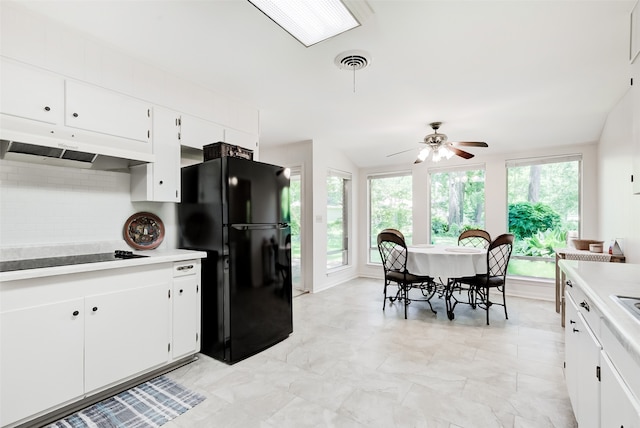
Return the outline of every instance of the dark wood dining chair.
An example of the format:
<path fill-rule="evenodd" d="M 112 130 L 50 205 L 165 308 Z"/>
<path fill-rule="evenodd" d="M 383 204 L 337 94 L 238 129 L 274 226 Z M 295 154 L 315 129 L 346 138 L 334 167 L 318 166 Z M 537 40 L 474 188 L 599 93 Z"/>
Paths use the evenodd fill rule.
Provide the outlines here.
<path fill-rule="evenodd" d="M 487 249 L 491 243 L 491 239 L 490 235 L 487 231 L 479 229 L 469 229 L 471 230 L 466 230 L 461 233 L 458 238 L 458 246 L 469 246 L 477 248 L 482 248 Z"/>
<path fill-rule="evenodd" d="M 384 311 L 387 298 L 392 303 L 397 300 L 404 302 L 405 320 L 407 317 L 407 307 L 411 302 L 408 291 L 412 288 L 419 288 L 424 298 L 419 301 L 427 301 L 432 311 L 436 313 L 431 304 L 430 300 L 436 292 L 436 285 L 431 276 L 415 275 L 406 270 L 408 252 L 404 237 L 401 232 L 395 229 L 385 229 L 377 235 L 377 242 L 384 271 L 384 290 L 383 309 Z M 388 286 L 394 283 L 398 286 L 397 293 L 393 296 L 388 296 Z"/>
<path fill-rule="evenodd" d="M 479 307 L 486 310 L 486 322 L 489 326 L 489 308 L 494 305 L 500 305 L 504 307 L 505 318 L 508 319 L 505 291 L 506 285 L 506 275 L 509 262 L 513 247 L 514 235 L 510 234 L 502 234 L 491 242 L 487 250 L 486 263 L 487 261 L 487 273 L 483 274 L 474 275 L 476 276 L 457 278 L 458 283 L 470 285 L 470 302 L 473 307 Z M 502 293 L 502 303 L 497 303 L 490 300 L 489 292 L 491 288 L 495 288 Z"/>

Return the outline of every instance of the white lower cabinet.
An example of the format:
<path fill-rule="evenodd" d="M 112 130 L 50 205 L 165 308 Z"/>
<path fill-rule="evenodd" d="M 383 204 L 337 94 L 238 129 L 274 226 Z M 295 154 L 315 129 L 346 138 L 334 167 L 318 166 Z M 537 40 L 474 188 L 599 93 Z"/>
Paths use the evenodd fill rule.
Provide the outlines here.
<path fill-rule="evenodd" d="M 567 292 L 566 299 L 565 350 L 565 378 L 573 410 L 580 428 L 600 427 L 600 397 L 601 393 L 600 386 L 600 354 L 602 347 L 593 330 L 598 328 L 592 328 L 582 312 L 587 309 L 590 313 L 594 309 L 581 299 L 577 304 L 571 292 Z"/>
<path fill-rule="evenodd" d="M 87 393 L 99 389 L 103 389 L 122 379 L 129 377 L 147 369 L 159 366 L 168 361 L 169 341 L 168 315 L 169 309 L 169 277 L 165 282 L 117 292 L 87 297 L 85 301 L 86 326 L 85 331 L 85 389 Z"/>
<path fill-rule="evenodd" d="M 172 294 L 172 357 L 175 359 L 200 351 L 200 261 L 193 261 L 174 263 L 174 276 Z"/>
<path fill-rule="evenodd" d="M 601 387 L 602 397 L 601 426 L 609 428 L 640 428 L 640 403 L 630 390 L 616 369 L 606 352 L 603 351 L 601 358 L 602 363 L 601 370 Z"/>
<path fill-rule="evenodd" d="M 84 392 L 84 378 L 83 359 L 85 313 L 84 308 L 84 299 L 80 298 L 9 311 L 0 314 L 0 347 L 1 351 L 0 366 L 0 426 L 5 425 L 59 404 L 81 397 Z"/>
<path fill-rule="evenodd" d="M 0 427 L 13 427 L 126 381 L 161 368 L 176 360 L 196 353 L 199 349 L 199 327 L 200 301 L 199 297 L 200 259 L 187 262 L 172 262 L 20 280 L 0 283 Z M 193 267 L 180 270 L 185 275 L 174 277 L 175 265 Z"/>

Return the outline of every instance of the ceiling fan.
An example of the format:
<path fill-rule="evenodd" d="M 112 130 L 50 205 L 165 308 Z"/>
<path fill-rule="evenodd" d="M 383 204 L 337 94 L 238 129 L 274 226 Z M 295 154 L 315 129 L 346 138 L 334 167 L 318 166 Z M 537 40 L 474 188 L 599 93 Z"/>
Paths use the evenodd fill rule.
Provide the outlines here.
<path fill-rule="evenodd" d="M 483 142 L 461 141 L 463 142 L 449 142 L 447 135 L 437 132 L 443 122 L 432 122 L 430 125 L 434 132 L 424 137 L 424 139 L 419 143 L 427 145 L 419 151 L 418 157 L 414 163 L 422 163 L 428 156 L 432 152 L 432 161 L 437 162 L 443 158 L 450 159 L 454 154 L 465 159 L 473 158 L 474 154 L 467 152 L 456 147 L 456 146 L 479 147 L 488 147 L 487 143 Z M 409 151 L 414 149 L 411 149 L 399 152 L 386 156 L 392 156 Z"/>

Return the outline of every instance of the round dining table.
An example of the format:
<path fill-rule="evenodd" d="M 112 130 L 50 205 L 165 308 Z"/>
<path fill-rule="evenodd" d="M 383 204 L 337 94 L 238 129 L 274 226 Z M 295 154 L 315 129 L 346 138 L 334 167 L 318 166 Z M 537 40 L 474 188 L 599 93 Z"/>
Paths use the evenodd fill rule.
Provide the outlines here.
<path fill-rule="evenodd" d="M 456 278 L 471 276 L 487 273 L 487 250 L 473 247 L 423 244 L 407 246 L 407 270 L 414 275 L 424 275 L 439 279 L 444 287 L 444 294 L 446 303 L 447 315 L 450 320 L 454 318 L 453 307 L 451 303 L 452 289 Z"/>

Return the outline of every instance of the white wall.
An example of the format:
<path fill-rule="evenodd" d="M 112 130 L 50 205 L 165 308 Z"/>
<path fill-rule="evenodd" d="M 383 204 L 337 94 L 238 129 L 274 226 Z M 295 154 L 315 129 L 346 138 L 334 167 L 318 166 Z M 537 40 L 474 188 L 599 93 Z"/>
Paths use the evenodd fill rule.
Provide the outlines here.
<path fill-rule="evenodd" d="M 176 248 L 175 213 L 174 204 L 144 203 L 131 203 L 130 198 L 130 177 L 128 173 L 89 170 L 0 160 L 0 244 L 1 248 L 30 246 L 34 247 L 53 244 L 78 244 L 103 241 L 117 241 L 123 239 L 123 226 L 130 215 L 140 211 L 152 212 L 160 217 L 165 225 L 165 239 L 159 248 Z"/>
<path fill-rule="evenodd" d="M 624 252 L 627 263 L 640 263 L 640 195 L 633 195 L 630 178 L 633 171 L 633 156 L 640 154 L 634 146 L 633 126 L 640 121 L 638 114 L 634 115 L 632 93 L 631 89 L 619 102 L 608 116 L 598 148 L 598 185 L 600 192 L 599 212 L 600 216 L 599 231 L 598 235 L 604 239 L 624 238 Z"/>

